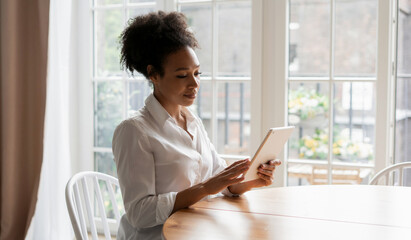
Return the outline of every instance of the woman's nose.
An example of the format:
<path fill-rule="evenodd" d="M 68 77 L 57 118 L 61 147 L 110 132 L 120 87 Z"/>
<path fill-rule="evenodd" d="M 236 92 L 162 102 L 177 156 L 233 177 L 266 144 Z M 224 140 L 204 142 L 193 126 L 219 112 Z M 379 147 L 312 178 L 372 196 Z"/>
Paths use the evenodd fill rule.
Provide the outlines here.
<path fill-rule="evenodd" d="M 190 80 L 190 87 L 194 88 L 198 88 L 199 86 L 199 81 L 198 76 L 197 78 L 194 74 L 189 78 Z"/>

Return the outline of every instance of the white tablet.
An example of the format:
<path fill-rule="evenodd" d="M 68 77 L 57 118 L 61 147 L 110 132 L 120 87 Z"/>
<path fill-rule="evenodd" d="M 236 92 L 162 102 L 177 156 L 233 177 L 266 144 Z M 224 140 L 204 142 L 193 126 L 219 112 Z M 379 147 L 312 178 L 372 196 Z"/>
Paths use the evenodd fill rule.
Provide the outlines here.
<path fill-rule="evenodd" d="M 244 181 L 248 181 L 253 180 L 259 178 L 257 174 L 257 170 L 260 165 L 270 160 L 276 159 L 277 156 L 283 151 L 284 145 L 287 141 L 291 135 L 295 127 L 293 126 L 288 126 L 290 127 L 271 128 L 262 142 L 259 147 L 251 161 L 250 169 L 246 172 Z"/>

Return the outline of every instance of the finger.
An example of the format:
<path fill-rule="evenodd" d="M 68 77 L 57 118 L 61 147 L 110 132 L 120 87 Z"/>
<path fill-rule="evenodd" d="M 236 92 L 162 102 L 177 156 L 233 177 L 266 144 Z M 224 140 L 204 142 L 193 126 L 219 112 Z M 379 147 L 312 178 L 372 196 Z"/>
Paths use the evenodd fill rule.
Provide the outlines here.
<path fill-rule="evenodd" d="M 237 171 L 235 170 L 243 168 L 248 167 L 250 166 L 250 162 L 245 160 L 240 160 L 242 161 L 237 161 L 237 162 L 233 164 L 229 167 L 223 170 L 228 172 L 231 171 Z"/>
<path fill-rule="evenodd" d="M 280 163 L 282 163 L 280 159 L 274 159 L 276 160 L 272 160 L 268 161 L 268 164 L 271 165 L 276 165 L 277 166 L 282 164 Z"/>
<path fill-rule="evenodd" d="M 223 179 L 228 178 L 232 179 L 230 178 L 236 177 L 242 173 L 248 170 L 249 166 L 249 164 L 243 164 L 239 165 L 224 169 L 223 171 L 218 174 L 218 177 Z"/>
<path fill-rule="evenodd" d="M 249 168 L 249 166 L 242 166 L 244 167 L 234 169 L 225 173 L 224 176 L 227 178 L 235 178 L 239 176 L 241 174 L 245 173 Z"/>
<path fill-rule="evenodd" d="M 263 169 L 272 171 L 275 170 L 276 165 L 262 164 L 259 166 L 259 170 L 260 168 Z"/>
<path fill-rule="evenodd" d="M 244 160 L 240 160 L 233 163 L 228 167 L 225 169 L 231 169 L 239 166 L 246 165 L 250 163 L 249 159 L 242 159 Z"/>
<path fill-rule="evenodd" d="M 242 164 L 241 165 L 237 164 L 238 165 L 230 165 L 230 166 L 226 168 L 217 175 L 219 175 L 225 177 L 229 175 L 234 172 L 239 171 L 243 168 L 249 167 L 248 165 Z"/>
<path fill-rule="evenodd" d="M 273 178 L 265 175 L 261 173 L 258 173 L 258 176 L 262 179 L 268 184 L 266 185 L 271 185 L 273 181 Z"/>
<path fill-rule="evenodd" d="M 267 170 L 259 168 L 258 171 L 258 172 L 267 176 L 272 177 L 273 175 L 273 171 L 269 170 Z"/>
<path fill-rule="evenodd" d="M 241 160 L 241 163 L 240 163 L 232 168 L 233 169 L 229 169 L 232 170 L 244 168 L 248 168 L 250 165 L 250 161 L 246 160 Z"/>
<path fill-rule="evenodd" d="M 244 176 L 242 176 L 238 178 L 234 178 L 229 181 L 229 185 L 231 185 L 242 182 L 244 180 Z"/>

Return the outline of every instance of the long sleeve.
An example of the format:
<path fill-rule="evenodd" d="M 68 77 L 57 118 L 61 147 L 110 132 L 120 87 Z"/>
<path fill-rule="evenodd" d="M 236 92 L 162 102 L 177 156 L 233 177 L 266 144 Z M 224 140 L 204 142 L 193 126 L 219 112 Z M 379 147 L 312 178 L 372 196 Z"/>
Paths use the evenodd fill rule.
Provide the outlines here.
<path fill-rule="evenodd" d="M 207 139 L 211 153 L 213 164 L 212 172 L 212 176 L 214 176 L 219 173 L 227 167 L 227 165 L 224 159 L 221 158 L 215 149 L 214 145 L 213 145 L 209 139 L 202 123 L 200 119 L 199 118 L 199 122 L 203 132 Z M 240 196 L 238 194 L 234 194 L 229 191 L 228 188 L 225 188 L 221 193 L 229 197 L 236 197 Z"/>
<path fill-rule="evenodd" d="M 214 176 L 219 173 L 227 167 L 227 165 L 224 159 L 221 158 L 216 151 L 214 145 L 209 141 L 211 153 L 213 161 L 213 171 L 212 176 Z"/>
<path fill-rule="evenodd" d="M 176 196 L 176 192 L 157 194 L 155 184 L 155 164 L 153 154 L 149 140 L 145 134 L 130 120 L 126 120 L 116 128 L 113 138 L 113 152 L 115 160 L 124 203 L 125 209 L 129 223 L 134 227 L 139 229 L 143 228 L 147 228 L 163 224 L 171 213 L 174 206 Z"/>

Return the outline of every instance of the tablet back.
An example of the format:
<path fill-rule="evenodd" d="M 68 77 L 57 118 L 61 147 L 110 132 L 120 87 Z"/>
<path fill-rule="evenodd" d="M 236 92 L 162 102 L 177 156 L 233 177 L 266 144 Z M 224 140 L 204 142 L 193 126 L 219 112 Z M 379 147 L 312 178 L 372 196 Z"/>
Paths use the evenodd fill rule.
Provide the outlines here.
<path fill-rule="evenodd" d="M 249 169 L 245 175 L 244 181 L 249 181 L 258 178 L 257 171 L 258 167 L 262 164 L 270 160 L 276 159 L 276 157 L 282 152 L 285 143 L 286 143 L 294 129 L 292 125 L 291 127 L 271 128 L 264 139 L 253 158 L 251 161 L 251 165 Z"/>

